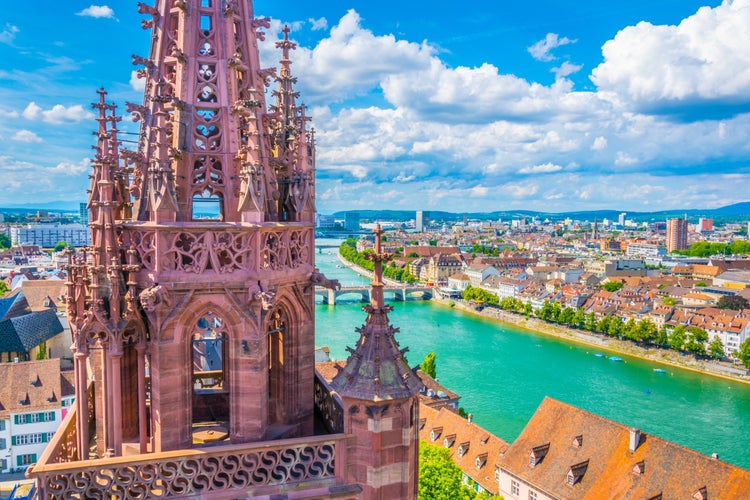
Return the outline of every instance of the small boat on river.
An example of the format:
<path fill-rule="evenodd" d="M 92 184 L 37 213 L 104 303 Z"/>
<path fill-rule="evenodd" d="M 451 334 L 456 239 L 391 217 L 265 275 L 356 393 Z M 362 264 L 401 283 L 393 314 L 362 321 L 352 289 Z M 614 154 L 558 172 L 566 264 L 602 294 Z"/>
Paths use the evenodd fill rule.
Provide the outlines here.
<path fill-rule="evenodd" d="M 618 362 L 622 362 L 623 360 L 623 358 L 616 356 L 610 356 L 608 359 L 611 361 Z"/>
<path fill-rule="evenodd" d="M 662 374 L 666 373 L 666 370 L 664 369 L 659 368 L 655 368 L 652 370 L 656 373 Z"/>

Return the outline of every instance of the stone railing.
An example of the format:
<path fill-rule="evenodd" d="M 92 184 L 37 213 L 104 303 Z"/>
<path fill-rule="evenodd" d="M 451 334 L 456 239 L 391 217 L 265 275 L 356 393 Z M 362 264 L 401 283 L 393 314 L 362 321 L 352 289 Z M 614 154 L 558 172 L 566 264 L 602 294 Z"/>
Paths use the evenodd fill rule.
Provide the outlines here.
<path fill-rule="evenodd" d="M 349 437 L 342 434 L 331 435 L 148 454 L 64 463 L 52 463 L 40 460 L 29 473 L 37 479 L 38 499 L 89 498 L 127 499 L 134 498 L 194 498 L 236 490 L 239 496 L 271 495 L 296 491 L 319 491 L 320 498 L 329 498 L 330 493 L 345 486 L 346 450 Z"/>
<path fill-rule="evenodd" d="M 120 228 L 124 248 L 134 247 L 138 254 L 140 262 L 146 272 L 175 272 L 195 274 L 228 274 L 238 271 L 285 271 L 313 263 L 313 228 L 302 225 L 289 227 L 279 226 L 247 226 L 228 223 L 211 225 L 196 225 L 172 226 L 135 223 L 129 223 Z"/>
<path fill-rule="evenodd" d="M 66 415 L 39 459 L 39 463 L 63 463 L 78 460 L 80 455 L 79 455 L 77 443 L 78 438 L 77 427 L 77 422 L 79 417 L 77 413 L 77 407 L 74 403 L 69 409 Z M 89 402 L 87 420 L 91 424 L 94 412 L 93 403 L 94 399 L 93 382 L 88 385 L 88 400 Z"/>
<path fill-rule="evenodd" d="M 323 378 L 316 372 L 314 383 L 314 404 L 316 415 L 323 423 L 329 432 L 336 433 L 342 433 L 344 430 L 344 422 L 343 405 L 338 395 L 330 389 Z"/>

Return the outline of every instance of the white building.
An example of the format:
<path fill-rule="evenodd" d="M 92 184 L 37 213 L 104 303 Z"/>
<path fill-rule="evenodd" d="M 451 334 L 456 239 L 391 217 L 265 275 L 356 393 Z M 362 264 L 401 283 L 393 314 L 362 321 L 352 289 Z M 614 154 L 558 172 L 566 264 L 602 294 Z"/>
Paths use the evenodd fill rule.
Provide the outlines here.
<path fill-rule="evenodd" d="M 74 389 L 71 383 L 73 372 L 60 373 L 60 359 L 11 363 L 0 363 L 0 442 L 0 473 L 7 473 L 25 470 L 30 464 L 35 463 L 58 428 L 74 399 Z"/>
<path fill-rule="evenodd" d="M 655 244 L 639 243 L 630 243 L 627 248 L 626 255 L 629 257 L 656 257 L 666 255 L 666 248 Z"/>
<path fill-rule="evenodd" d="M 44 248 L 50 248 L 55 246 L 59 242 L 63 241 L 76 247 L 86 246 L 90 244 L 90 235 L 89 228 L 81 224 L 39 224 L 14 227 L 10 227 L 10 237 L 13 245 L 37 245 Z"/>
<path fill-rule="evenodd" d="M 478 265 L 471 265 L 466 268 L 465 273 L 469 278 L 471 286 L 476 287 L 480 286 L 480 284 L 490 276 L 496 276 L 500 274 L 498 269 L 493 266 L 485 264 L 480 264 Z"/>

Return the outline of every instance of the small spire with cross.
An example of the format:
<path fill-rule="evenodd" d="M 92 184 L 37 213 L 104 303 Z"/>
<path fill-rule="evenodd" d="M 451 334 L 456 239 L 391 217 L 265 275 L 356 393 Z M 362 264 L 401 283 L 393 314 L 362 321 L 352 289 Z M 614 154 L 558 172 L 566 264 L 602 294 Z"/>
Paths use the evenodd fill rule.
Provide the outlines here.
<path fill-rule="evenodd" d="M 382 308 L 384 304 L 384 298 L 383 289 L 384 285 L 382 271 L 383 262 L 387 262 L 392 258 L 392 254 L 387 253 L 382 250 L 382 235 L 384 231 L 378 223 L 373 231 L 375 235 L 375 245 L 374 252 L 370 252 L 366 253 L 366 258 L 374 262 L 374 270 L 371 295 L 371 306 L 376 309 Z"/>

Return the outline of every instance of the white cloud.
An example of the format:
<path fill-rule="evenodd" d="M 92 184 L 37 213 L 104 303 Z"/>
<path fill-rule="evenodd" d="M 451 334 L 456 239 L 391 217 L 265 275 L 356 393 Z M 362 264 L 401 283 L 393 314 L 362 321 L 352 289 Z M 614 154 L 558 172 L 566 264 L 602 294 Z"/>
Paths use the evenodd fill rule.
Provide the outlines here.
<path fill-rule="evenodd" d="M 551 61 L 556 59 L 551 53 L 552 50 L 561 46 L 577 42 L 577 40 L 572 40 L 565 37 L 560 38 L 558 34 L 552 33 L 548 33 L 544 39 L 539 41 L 527 48 L 528 51 L 534 59 L 541 61 Z"/>
<path fill-rule="evenodd" d="M 49 172 L 53 174 L 60 174 L 68 176 L 75 176 L 89 171 L 91 162 L 89 158 L 85 158 L 78 163 L 64 162 L 59 163 L 54 167 L 49 169 Z"/>
<path fill-rule="evenodd" d="M 20 31 L 18 27 L 10 24 L 6 23 L 2 31 L 0 31 L 0 43 L 7 44 L 11 45 L 15 38 L 16 34 Z"/>
<path fill-rule="evenodd" d="M 138 78 L 137 74 L 139 73 L 134 69 L 131 73 L 129 83 L 132 89 L 138 92 L 142 92 L 145 91 L 146 85 L 146 78 Z"/>
<path fill-rule="evenodd" d="M 725 1 L 715 8 L 703 7 L 677 25 L 654 25 L 644 22 L 625 28 L 603 46 L 604 61 L 592 71 L 591 79 L 601 91 L 610 92 L 642 110 L 650 110 L 708 102 L 730 106 L 750 102 L 750 72 L 746 71 L 750 62 L 750 0 Z"/>
<path fill-rule="evenodd" d="M 563 167 L 549 162 L 547 163 L 533 166 L 525 167 L 521 168 L 518 172 L 520 174 L 533 174 L 548 173 L 557 172 L 563 169 Z"/>
<path fill-rule="evenodd" d="M 75 14 L 81 16 L 96 18 L 115 19 L 115 17 L 113 9 L 106 5 L 92 5 Z"/>
<path fill-rule="evenodd" d="M 328 23 L 326 17 L 322 17 L 318 19 L 310 18 L 309 21 L 311 25 L 311 28 L 313 31 L 324 30 L 328 28 Z"/>
<path fill-rule="evenodd" d="M 15 110 L 6 110 L 0 109 L 0 117 L 8 118 L 13 119 L 17 118 L 21 115 Z"/>
<path fill-rule="evenodd" d="M 75 105 L 68 107 L 59 104 L 55 105 L 50 109 L 44 110 L 34 102 L 30 102 L 21 115 L 28 120 L 36 120 L 41 119 L 43 122 L 56 125 L 71 123 L 76 123 L 88 119 L 92 119 L 94 114 L 86 110 L 80 105 Z"/>
<path fill-rule="evenodd" d="M 600 151 L 606 148 L 607 146 L 607 140 L 606 138 L 602 136 L 597 136 L 599 137 L 596 137 L 591 147 L 592 150 L 596 151 Z"/>
<path fill-rule="evenodd" d="M 416 177 L 417 176 L 411 175 L 406 175 L 402 170 L 399 174 L 399 175 L 393 178 L 393 182 L 395 182 L 404 183 L 413 181 Z"/>
<path fill-rule="evenodd" d="M 39 143 L 43 141 L 38 135 L 31 131 L 27 130 L 20 130 L 11 138 L 15 141 L 27 143 Z"/>
<path fill-rule="evenodd" d="M 559 67 L 552 68 L 551 72 L 555 74 L 556 78 L 564 78 L 581 70 L 584 67 L 581 65 L 577 65 L 566 61 L 562 63 Z"/>

